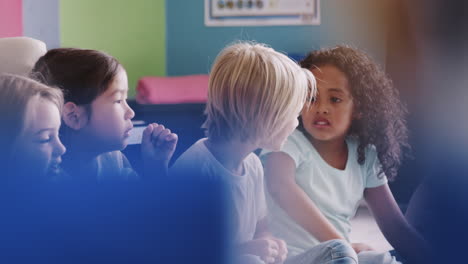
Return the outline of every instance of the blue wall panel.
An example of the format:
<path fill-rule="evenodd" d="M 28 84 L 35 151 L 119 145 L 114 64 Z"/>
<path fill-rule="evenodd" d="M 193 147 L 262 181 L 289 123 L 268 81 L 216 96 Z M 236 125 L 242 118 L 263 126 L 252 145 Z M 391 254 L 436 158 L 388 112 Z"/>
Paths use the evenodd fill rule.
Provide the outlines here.
<path fill-rule="evenodd" d="M 378 23 L 378 12 L 381 8 L 371 0 L 351 0 L 347 1 L 335 0 L 329 0 L 321 1 L 321 16 L 322 24 L 318 26 L 278 26 L 256 27 L 204 27 L 204 0 L 193 1 L 181 0 L 166 0 L 167 29 L 166 33 L 167 49 L 167 72 L 169 76 L 191 74 L 208 73 L 212 63 L 217 54 L 224 46 L 237 40 L 252 40 L 265 43 L 282 52 L 304 54 L 313 49 L 321 47 L 344 43 L 351 44 L 367 51 L 374 57 L 383 64 L 385 56 L 385 35 Z"/>

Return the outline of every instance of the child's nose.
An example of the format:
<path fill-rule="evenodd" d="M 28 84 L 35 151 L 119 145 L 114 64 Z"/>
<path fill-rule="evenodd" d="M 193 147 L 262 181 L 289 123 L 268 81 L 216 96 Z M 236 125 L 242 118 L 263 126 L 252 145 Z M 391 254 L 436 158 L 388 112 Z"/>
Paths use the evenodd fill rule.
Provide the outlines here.
<path fill-rule="evenodd" d="M 127 108 L 126 111 L 125 115 L 125 119 L 133 119 L 135 115 L 135 113 L 131 107 L 129 106 L 127 102 L 125 102 Z"/>
<path fill-rule="evenodd" d="M 316 106 L 316 110 L 317 108 L 316 113 L 319 114 L 327 114 L 329 113 L 328 106 L 324 103 L 318 103 L 317 101 Z"/>
<path fill-rule="evenodd" d="M 58 140 L 57 138 L 54 150 L 54 154 L 56 157 L 61 156 L 66 152 L 66 148 L 62 143 L 59 138 Z"/>

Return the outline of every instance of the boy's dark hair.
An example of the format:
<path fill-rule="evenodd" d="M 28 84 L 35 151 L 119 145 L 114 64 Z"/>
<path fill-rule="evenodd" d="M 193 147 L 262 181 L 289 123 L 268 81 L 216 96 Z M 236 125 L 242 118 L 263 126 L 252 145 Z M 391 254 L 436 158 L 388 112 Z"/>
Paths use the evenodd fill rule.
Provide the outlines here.
<path fill-rule="evenodd" d="M 37 61 L 31 73 L 32 77 L 45 84 L 58 87 L 63 91 L 65 102 L 72 102 L 78 105 L 88 105 L 108 88 L 110 83 L 117 74 L 120 64 L 115 58 L 101 51 L 71 48 L 57 48 L 49 51 Z"/>
<path fill-rule="evenodd" d="M 344 73 L 349 82 L 354 104 L 354 110 L 361 117 L 353 121 L 348 135 L 357 138 L 359 142 L 358 149 L 358 163 L 363 164 L 365 160 L 365 149 L 371 146 L 375 146 L 379 160 L 382 166 L 382 170 L 389 180 L 393 180 L 396 176 L 403 157 L 403 152 L 411 150 L 408 141 L 408 131 L 406 121 L 407 108 L 400 100 L 398 91 L 393 86 L 392 82 L 373 60 L 363 52 L 348 46 L 341 45 L 333 48 L 323 49 L 311 52 L 307 57 L 300 62 L 301 67 L 311 70 L 315 67 L 330 65 L 334 66 Z M 378 177 L 384 177 L 381 173 Z"/>

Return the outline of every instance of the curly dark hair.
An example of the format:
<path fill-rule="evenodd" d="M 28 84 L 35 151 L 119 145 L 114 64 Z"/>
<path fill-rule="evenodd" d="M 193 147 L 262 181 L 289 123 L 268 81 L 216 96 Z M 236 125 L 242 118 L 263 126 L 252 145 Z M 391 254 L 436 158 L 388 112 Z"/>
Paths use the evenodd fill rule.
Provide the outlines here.
<path fill-rule="evenodd" d="M 311 70 L 315 67 L 330 65 L 334 66 L 344 73 L 349 82 L 354 104 L 354 110 L 361 118 L 353 120 L 348 136 L 357 138 L 359 142 L 358 149 L 358 163 L 362 165 L 365 161 L 365 151 L 367 147 L 375 146 L 379 160 L 382 166 L 382 170 L 378 177 L 383 177 L 382 171 L 389 180 L 394 180 L 403 158 L 404 154 L 409 154 L 411 150 L 408 140 L 408 130 L 406 122 L 407 108 L 399 99 L 399 93 L 385 73 L 368 55 L 357 49 L 344 45 L 340 45 L 335 47 L 323 49 L 311 52 L 300 63 L 301 67 Z"/>

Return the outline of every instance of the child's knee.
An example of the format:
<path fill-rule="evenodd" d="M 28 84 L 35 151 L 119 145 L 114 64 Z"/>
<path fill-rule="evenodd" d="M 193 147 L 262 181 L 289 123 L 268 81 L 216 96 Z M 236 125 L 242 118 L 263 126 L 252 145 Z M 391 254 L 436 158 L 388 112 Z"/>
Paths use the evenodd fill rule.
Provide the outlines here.
<path fill-rule="evenodd" d="M 349 261 L 345 263 L 358 263 L 358 258 L 356 253 L 349 243 L 343 240 L 338 239 L 334 239 L 323 243 L 326 248 L 328 249 L 332 260 L 339 260 L 337 259 L 349 260 Z"/>

